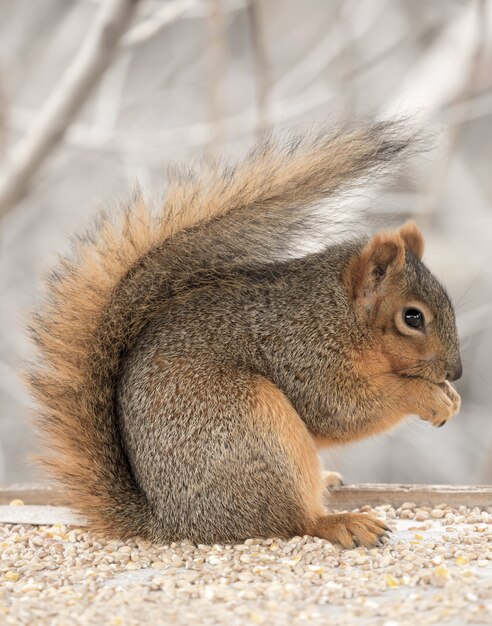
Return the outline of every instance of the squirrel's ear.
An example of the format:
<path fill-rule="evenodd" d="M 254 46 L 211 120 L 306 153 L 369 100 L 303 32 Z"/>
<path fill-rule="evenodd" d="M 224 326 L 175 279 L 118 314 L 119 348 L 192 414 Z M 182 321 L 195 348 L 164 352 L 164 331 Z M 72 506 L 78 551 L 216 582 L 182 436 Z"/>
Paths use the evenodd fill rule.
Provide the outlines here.
<path fill-rule="evenodd" d="M 422 258 L 424 251 L 424 237 L 414 221 L 407 221 L 398 231 L 404 242 L 406 248 L 415 255 L 418 259 Z"/>
<path fill-rule="evenodd" d="M 351 291 L 355 298 L 361 297 L 366 298 L 377 294 L 391 277 L 399 273 L 403 268 L 405 261 L 405 244 L 399 232 L 383 232 L 375 235 L 352 262 L 349 267 L 348 274 L 348 280 Z"/>

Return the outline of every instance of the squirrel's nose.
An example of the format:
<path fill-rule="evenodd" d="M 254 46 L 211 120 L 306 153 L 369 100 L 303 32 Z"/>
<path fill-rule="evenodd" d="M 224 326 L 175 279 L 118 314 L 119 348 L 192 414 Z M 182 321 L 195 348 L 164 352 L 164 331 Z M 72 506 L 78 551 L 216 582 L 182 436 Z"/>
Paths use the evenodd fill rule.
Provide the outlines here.
<path fill-rule="evenodd" d="M 461 360 L 462 359 L 458 359 L 457 361 L 452 364 L 448 366 L 447 376 L 447 380 L 452 382 L 457 380 L 461 378 L 463 371 Z"/>

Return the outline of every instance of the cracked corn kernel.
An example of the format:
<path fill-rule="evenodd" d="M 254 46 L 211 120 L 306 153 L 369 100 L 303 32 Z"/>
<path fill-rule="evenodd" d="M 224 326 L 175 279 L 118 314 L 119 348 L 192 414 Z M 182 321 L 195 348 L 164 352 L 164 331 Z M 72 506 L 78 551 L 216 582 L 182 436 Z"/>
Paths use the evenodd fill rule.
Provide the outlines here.
<path fill-rule="evenodd" d="M 446 565 L 440 565 L 436 567 L 435 566 L 434 572 L 433 572 L 436 577 L 439 578 L 447 580 L 450 576 L 450 574 L 449 570 Z"/>

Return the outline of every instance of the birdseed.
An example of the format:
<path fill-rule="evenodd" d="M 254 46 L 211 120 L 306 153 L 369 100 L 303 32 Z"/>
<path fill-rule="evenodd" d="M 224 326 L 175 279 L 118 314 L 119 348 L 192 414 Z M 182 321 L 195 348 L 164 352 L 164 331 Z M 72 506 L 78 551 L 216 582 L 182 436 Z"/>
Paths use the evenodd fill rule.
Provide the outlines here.
<path fill-rule="evenodd" d="M 385 520 L 395 531 L 382 548 L 344 550 L 319 538 L 297 537 L 287 541 L 274 538 L 265 540 L 250 539 L 239 545 L 195 545 L 185 542 L 156 547 L 144 541 L 108 541 L 90 534 L 86 529 L 59 524 L 40 526 L 25 524 L 0 524 L 0 624 L 65 626 L 69 624 L 119 626 L 169 624 L 180 626 L 190 624 L 235 626 L 250 624 L 278 625 L 297 624 L 344 626 L 362 624 L 389 626 L 492 624 L 492 509 L 449 508 L 445 505 L 417 508 L 414 503 L 406 503 L 396 510 L 390 505 L 360 508 Z"/>

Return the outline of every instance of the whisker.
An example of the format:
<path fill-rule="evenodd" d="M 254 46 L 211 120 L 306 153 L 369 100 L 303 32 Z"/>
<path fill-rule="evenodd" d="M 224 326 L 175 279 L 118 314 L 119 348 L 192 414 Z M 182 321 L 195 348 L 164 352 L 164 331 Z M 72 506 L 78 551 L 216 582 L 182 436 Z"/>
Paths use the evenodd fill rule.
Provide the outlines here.
<path fill-rule="evenodd" d="M 492 381 L 485 378 L 483 376 L 479 371 L 475 369 L 476 364 L 472 362 L 463 359 L 463 363 L 468 366 L 467 367 L 471 369 L 474 375 L 481 379 L 487 386 L 487 387 L 492 388 Z"/>
<path fill-rule="evenodd" d="M 464 345 L 460 345 L 460 352 L 462 352 L 466 350 L 467 349 L 474 338 L 474 336 L 473 335 L 469 337 Z"/>
<path fill-rule="evenodd" d="M 477 272 L 474 278 L 467 289 L 466 290 L 456 303 L 456 304 L 453 305 L 453 309 L 456 311 L 457 307 L 460 306 L 464 298 L 465 298 L 476 283 L 481 273 Z"/>
<path fill-rule="evenodd" d="M 417 363 L 416 365 L 410 366 L 389 370 L 385 370 L 371 376 L 366 379 L 368 380 L 372 380 L 379 377 L 394 374 L 416 370 L 421 367 L 421 363 Z"/>

